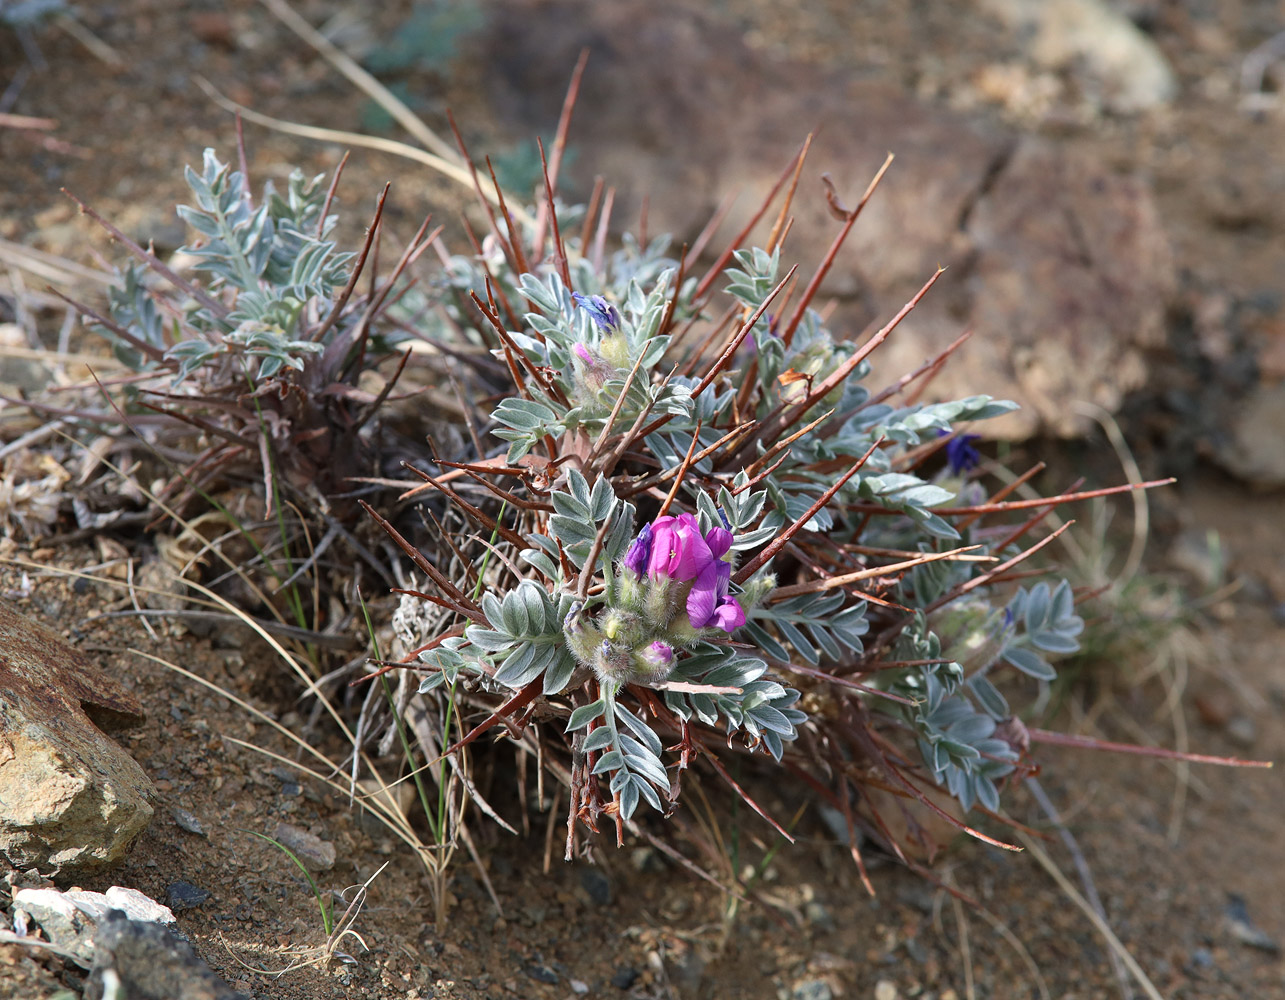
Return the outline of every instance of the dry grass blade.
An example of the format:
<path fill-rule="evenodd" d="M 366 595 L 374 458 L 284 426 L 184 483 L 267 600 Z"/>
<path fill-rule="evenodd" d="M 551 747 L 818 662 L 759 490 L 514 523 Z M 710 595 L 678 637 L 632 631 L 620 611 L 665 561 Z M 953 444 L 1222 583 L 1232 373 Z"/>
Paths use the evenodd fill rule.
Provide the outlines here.
<path fill-rule="evenodd" d="M 212 100 L 231 113 L 238 113 L 247 121 L 275 131 L 323 142 L 368 149 L 391 154 L 426 166 L 448 178 L 470 188 L 474 185 L 468 170 L 449 159 L 398 141 L 352 132 L 293 122 L 268 116 L 229 99 L 220 92 L 206 79 L 198 75 L 192 78 Z M 516 218 L 533 225 L 534 220 L 530 213 L 518 206 L 511 208 Z M 487 198 L 494 203 L 494 193 Z"/>
<path fill-rule="evenodd" d="M 1150 1000 L 1165 1000 L 1145 972 L 1106 922 L 1074 886 L 1043 848 L 1038 841 L 1019 829 L 1015 829 L 1016 836 L 1021 840 L 1027 851 L 1053 879 L 1060 889 L 1074 905 L 1082 911 L 1111 950 L 1120 960 Z"/>
<path fill-rule="evenodd" d="M 284 0 L 260 0 L 274 15 L 319 53 L 333 66 L 373 100 L 419 142 L 447 162 L 455 160 L 454 149 L 436 134 L 393 93 L 308 23 Z"/>

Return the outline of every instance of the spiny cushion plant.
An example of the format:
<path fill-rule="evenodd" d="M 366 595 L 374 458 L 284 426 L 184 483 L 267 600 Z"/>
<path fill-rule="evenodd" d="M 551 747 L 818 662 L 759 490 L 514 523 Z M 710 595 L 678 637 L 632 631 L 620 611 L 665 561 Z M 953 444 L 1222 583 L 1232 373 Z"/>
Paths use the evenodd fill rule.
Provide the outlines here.
<path fill-rule="evenodd" d="M 201 171 L 185 170 L 195 204 L 177 209 L 198 238 L 184 250 L 193 271 L 209 277 L 205 288 L 183 278 L 100 219 L 138 258 L 123 270 L 121 284 L 110 292 L 107 317 L 80 307 L 112 342 L 119 361 L 151 379 L 135 380 L 130 394 L 135 406 L 169 417 L 168 431 L 200 431 L 209 444 L 175 479 L 170 491 L 198 492 L 211 483 L 258 478 L 275 494 L 282 487 L 310 510 L 343 508 L 339 496 L 353 491 L 352 477 L 380 472 L 377 413 L 401 373 L 400 366 L 377 395 L 357 387 L 360 376 L 389 357 L 401 336 L 386 319 L 405 268 L 431 241 L 422 228 L 391 274 L 362 294 L 353 294 L 381 223 L 383 197 L 360 254 L 337 252 L 332 232 L 338 218 L 329 212 L 335 188 L 295 170 L 281 194 L 268 181 L 261 202 L 254 203 L 244 168 L 236 172 L 206 149 Z"/>
<path fill-rule="evenodd" d="M 124 424 L 144 445 L 138 465 L 140 482 L 162 482 L 149 497 L 158 522 L 173 516 L 193 542 L 172 550 L 196 563 L 212 548 L 241 581 L 266 572 L 274 590 L 283 591 L 297 627 L 315 635 L 319 615 L 304 612 L 335 606 L 331 598 L 354 582 L 354 572 L 327 572 L 350 559 L 391 585 L 396 579 L 359 537 L 372 532 L 354 498 L 381 495 L 387 476 L 399 473 L 397 461 L 429 455 L 426 444 L 399 436 L 380 418 L 411 354 L 396 355 L 405 338 L 394 315 L 407 288 L 406 270 L 436 237 L 426 221 L 386 275 L 370 276 L 382 236 L 385 189 L 359 253 L 339 252 L 332 234 L 338 217 L 330 212 L 343 165 L 329 182 L 294 171 L 280 192 L 268 181 L 259 202 L 252 195 L 244 159 L 236 171 L 207 149 L 200 170 L 185 170 L 193 202 L 176 210 L 195 236 L 179 253 L 188 268 L 176 270 L 132 241 L 82 202 L 80 208 L 134 255 L 109 293 L 105 314 L 73 301 L 93 327 L 110 340 L 116 357 L 136 374 L 96 385 L 82 410 L 68 411 L 32 401 L 32 407 L 79 418 L 98 426 Z M 221 549 L 221 537 L 246 539 L 256 552 L 252 561 Z M 256 583 L 257 604 L 273 603 Z"/>
<path fill-rule="evenodd" d="M 484 716 L 447 754 L 500 725 L 519 738 L 538 719 L 544 765 L 570 787 L 567 857 L 605 815 L 621 839 L 642 804 L 666 814 L 679 803 L 682 769 L 704 761 L 784 835 L 789 836 L 732 777 L 715 746 L 765 753 L 893 851 L 902 852 L 868 789 L 879 788 L 995 844 L 965 819 L 970 809 L 996 816 L 1004 783 L 1025 768 L 1032 739 L 994 680 L 1009 672 L 1019 693 L 1054 679 L 1050 658 L 1076 651 L 1082 624 L 1068 583 L 1019 585 L 1016 567 L 1050 540 L 1024 541 L 1057 504 L 1110 491 L 1007 502 L 1012 485 L 987 495 L 973 424 L 1014 408 L 984 395 L 930 404 L 914 401 L 961 341 L 888 387 L 870 389 L 868 359 L 937 279 L 864 341 L 835 338 L 811 302 L 883 170 L 852 211 L 830 200 L 843 225 L 816 273 L 798 292 L 795 268 L 779 273 L 793 183 L 764 247 L 747 247 L 748 226 L 698 278 L 664 237 L 647 243 L 628 237 L 608 256 L 612 195 L 570 208 L 555 200 L 556 160 L 536 209 L 511 209 L 496 185 L 497 213 L 474 182 L 491 228 L 468 255 L 446 255 L 433 289 L 396 287 L 407 263 L 429 243 L 420 232 L 393 273 L 357 303 L 351 297 L 379 220 L 357 258 L 335 253 L 321 182 L 292 177 L 286 194 L 252 204 L 244 178 L 207 153 L 203 173 L 188 172 L 197 205 L 182 212 L 204 239 L 189 251 L 212 280 L 208 291 L 178 277 L 137 246 L 134 252 L 179 293 L 162 297 L 130 270 L 101 323 L 129 363 L 171 381 L 163 412 L 212 438 L 194 469 L 209 470 L 251 458 L 301 492 L 311 476 L 335 491 L 360 473 L 333 460 L 359 451 L 361 429 L 390 389 L 370 400 L 354 392 L 354 377 L 379 352 L 372 325 L 394 297 L 416 306 L 416 323 L 400 325 L 468 372 L 477 413 L 465 412 L 470 442 L 429 469 L 407 464 L 424 481 L 405 496 L 452 505 L 491 538 L 430 534 L 415 538 L 368 503 L 361 504 L 429 579 L 424 591 L 401 590 L 404 600 L 428 600 L 437 614 L 399 665 L 422 673 L 419 694 Z M 801 151 L 755 218 L 756 224 L 804 157 Z"/>
<path fill-rule="evenodd" d="M 871 391 L 867 359 L 936 280 L 864 342 L 835 338 L 810 303 L 861 209 L 841 210 L 844 225 L 817 273 L 793 303 L 795 270 L 779 273 L 789 194 L 766 248 L 743 247 L 744 231 L 699 279 L 688 273 L 687 253 L 672 260 L 667 237 L 644 244 L 627 236 L 615 254 L 605 254 L 611 196 L 580 209 L 559 204 L 547 171 L 543 203 L 531 211 L 510 211 L 497 187 L 498 214 L 476 190 L 493 226 L 472 254 L 450 257 L 440 280 L 441 324 L 427 333 L 452 348 L 485 346 L 509 380 L 493 390 L 480 452 L 417 474 L 491 533 L 494 571 L 468 588 L 454 583 L 375 511 L 371 512 L 429 577 L 441 624 L 402 662 L 422 672 L 421 694 L 469 700 L 491 711 L 452 750 L 502 724 L 519 737 L 533 720 L 558 720 L 544 762 L 571 787 L 566 856 L 576 853 L 579 831 L 609 817 L 620 839 L 642 803 L 665 814 L 678 806 L 683 768 L 704 760 L 781 833 L 786 833 L 731 777 L 715 745 L 766 753 L 895 852 L 901 849 L 864 788 L 881 788 L 995 844 L 963 818 L 970 809 L 996 816 L 1005 781 L 1026 767 L 1031 738 L 995 682 L 1005 671 L 1027 681 L 1010 686 L 1020 693 L 1055 678 L 1050 658 L 1075 651 L 1083 624 L 1067 582 L 1015 586 L 1017 566 L 1052 539 L 1023 542 L 1056 504 L 1096 494 L 1068 494 L 1033 503 L 1004 501 L 1012 486 L 986 495 L 976 436 L 959 427 L 1007 412 L 1015 405 L 983 395 L 932 404 L 909 401 L 958 344 L 887 388 Z M 1026 521 L 1002 523 L 1000 514 L 1032 510 Z"/>

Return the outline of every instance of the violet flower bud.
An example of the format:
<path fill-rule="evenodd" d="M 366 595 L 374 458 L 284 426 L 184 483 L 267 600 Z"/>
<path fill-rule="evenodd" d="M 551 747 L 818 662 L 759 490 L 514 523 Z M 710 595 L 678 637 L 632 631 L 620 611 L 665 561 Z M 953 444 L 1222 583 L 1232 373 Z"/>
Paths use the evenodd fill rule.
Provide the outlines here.
<path fill-rule="evenodd" d="M 667 670 L 672 666 L 674 658 L 673 648 L 670 644 L 663 641 L 658 640 L 651 643 L 641 654 L 643 659 L 658 672 Z"/>
<path fill-rule="evenodd" d="M 623 560 L 624 566 L 640 579 L 646 574 L 653 544 L 653 529 L 651 524 L 644 524 L 631 544 Z"/>
<path fill-rule="evenodd" d="M 981 460 L 981 456 L 978 450 L 971 443 L 980 439 L 980 435 L 966 433 L 957 436 L 948 441 L 945 448 L 947 458 L 952 474 L 958 476 L 978 466 Z M 944 436 L 947 432 L 943 431 L 938 436 Z"/>
<path fill-rule="evenodd" d="M 578 306 L 588 312 L 599 330 L 605 332 L 614 331 L 619 327 L 621 318 L 617 309 L 601 295 L 586 296 L 579 292 L 573 292 L 573 297 Z"/>

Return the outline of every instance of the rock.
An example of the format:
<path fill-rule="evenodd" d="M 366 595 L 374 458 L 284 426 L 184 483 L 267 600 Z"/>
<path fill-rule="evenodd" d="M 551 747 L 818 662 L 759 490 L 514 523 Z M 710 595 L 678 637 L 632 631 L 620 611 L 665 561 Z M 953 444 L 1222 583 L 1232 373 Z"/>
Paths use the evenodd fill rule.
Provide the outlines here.
<path fill-rule="evenodd" d="M 169 885 L 166 890 L 166 898 L 171 909 L 179 911 L 190 909 L 200 906 L 210 898 L 210 893 L 188 882 L 179 880 Z"/>
<path fill-rule="evenodd" d="M 279 823 L 272 837 L 292 851 L 310 871 L 325 871 L 333 867 L 336 860 L 336 851 L 334 845 L 301 828 L 285 823 Z"/>
<path fill-rule="evenodd" d="M 206 832 L 199 818 L 189 811 L 177 807 L 171 810 L 171 814 L 178 826 L 185 831 L 201 836 L 205 836 Z"/>
<path fill-rule="evenodd" d="M 598 867 L 586 867 L 581 871 L 580 878 L 581 886 L 595 904 L 605 906 L 611 904 L 613 895 L 610 881 Z"/>
<path fill-rule="evenodd" d="M 1023 49 L 1040 67 L 1057 72 L 1069 71 L 1078 83 L 1082 95 L 1102 109 L 1127 116 L 1167 104 L 1178 93 L 1175 76 L 1157 45 L 1120 11 L 1104 0 L 988 0 L 986 6 L 1025 41 Z"/>
<path fill-rule="evenodd" d="M 95 937 L 94 957 L 84 995 L 87 1000 L 101 1000 L 105 997 L 127 997 L 131 1000 L 248 1000 L 244 994 L 236 992 L 222 980 L 192 951 L 191 947 L 159 924 L 131 920 L 119 911 L 112 911 L 101 924 Z M 119 984 L 109 991 L 108 983 Z"/>
<path fill-rule="evenodd" d="M 1261 384 L 1251 389 L 1246 397 L 1237 404 L 1225 433 L 1226 443 L 1212 452 L 1215 460 L 1234 475 L 1259 488 L 1278 489 L 1285 487 L 1285 437 L 1280 432 L 1285 425 L 1285 380 L 1274 384 Z"/>
<path fill-rule="evenodd" d="M 525 974 L 530 978 L 538 982 L 546 984 L 555 985 L 560 981 L 556 972 L 547 966 L 540 964 L 529 964 L 523 967 Z"/>
<path fill-rule="evenodd" d="M 96 930 L 112 911 L 122 913 L 130 919 L 168 925 L 176 923 L 173 913 L 137 890 L 113 885 L 105 894 L 76 889 L 64 892 L 51 888 L 25 888 L 14 890 L 13 906 L 26 912 L 45 933 L 51 943 L 88 969 L 93 955 Z"/>
<path fill-rule="evenodd" d="M 610 981 L 611 985 L 620 990 L 627 990 L 631 988 L 640 976 L 640 972 L 635 968 L 628 966 L 623 966 L 618 968 L 613 974 Z"/>
<path fill-rule="evenodd" d="M 931 383 L 925 401 L 984 393 L 1018 400 L 1024 410 L 984 424 L 986 435 L 1021 439 L 1042 431 L 1077 436 L 1093 425 L 1073 404 L 1087 399 L 1111 411 L 1145 378 L 1142 350 L 1162 342 L 1166 303 L 1176 284 L 1170 251 L 1149 187 L 1094 160 L 926 105 L 885 84 L 782 59 L 751 49 L 714 14 L 660 0 L 641 21 L 628 5 L 571 5 L 562 0 L 542 3 L 508 0 L 484 37 L 490 74 L 479 82 L 498 118 L 514 135 L 553 125 L 561 105 L 567 73 L 582 45 L 593 49 L 576 110 L 572 139 L 579 154 L 566 179 L 584 197 L 595 174 L 621 187 L 614 204 L 617 224 L 633 228 L 642 194 L 650 192 L 649 229 L 691 242 L 727 193 L 741 191 L 715 242 L 718 246 L 747 223 L 809 129 L 818 129 L 790 211 L 794 218 L 782 265 L 799 261 L 806 275 L 819 263 L 839 228 L 824 202 L 820 173 L 831 172 L 841 200 L 851 207 L 891 149 L 897 157 L 821 287 L 821 301 L 836 296 L 843 300 L 830 325 L 843 337 L 883 325 L 943 263 L 950 269 L 874 356 L 870 384 L 878 389 L 939 352 L 968 328 L 976 334 Z M 754 232 L 761 243 L 771 221 Z"/>
<path fill-rule="evenodd" d="M 1273 954 L 1279 954 L 1281 950 L 1280 944 L 1259 928 L 1254 925 L 1249 915 L 1247 904 L 1244 898 L 1234 893 L 1229 893 L 1225 914 L 1231 935 L 1240 942 L 1254 948 Z"/>
<path fill-rule="evenodd" d="M 889 980 L 881 979 L 876 982 L 873 993 L 874 1000 L 899 1000 L 900 996 L 899 990 L 895 983 Z"/>
<path fill-rule="evenodd" d="M 1174 279 L 1170 249 L 1149 191 L 1138 181 L 1116 175 L 1082 155 L 1062 151 L 1038 139 L 1023 139 L 974 207 L 964 227 L 970 245 L 959 282 L 967 288 L 966 325 L 976 331 L 975 341 L 953 357 L 929 392 L 934 399 L 980 392 L 1017 399 L 1024 410 L 984 425 L 987 436 L 1023 437 L 1043 429 L 1065 438 L 1084 434 L 1093 421 L 1074 406 L 1086 400 L 1114 413 L 1127 393 L 1143 386 L 1146 376 L 1143 351 L 1164 343 L 1165 302 L 1173 293 Z M 875 352 L 876 374 L 887 382 L 945 347 L 959 334 L 960 324 L 934 304 L 921 318 L 911 313 L 912 337 L 889 339 L 892 350 Z"/>
<path fill-rule="evenodd" d="M 1256 726 L 1251 718 L 1243 714 L 1239 714 L 1230 719 L 1226 726 L 1225 731 L 1228 739 L 1241 748 L 1246 749 L 1252 748 L 1256 742 L 1257 738 Z"/>
<path fill-rule="evenodd" d="M 810 979 L 795 984 L 790 994 L 791 1000 L 833 1000 L 834 994 L 829 983 L 821 979 Z"/>
<path fill-rule="evenodd" d="M 36 867 L 68 874 L 91 872 L 119 862 L 150 820 L 153 810 L 148 800 L 156 794 L 140 766 L 101 731 L 135 725 L 142 721 L 141 705 L 119 683 L 56 634 L 25 617 L 0 600 L 0 852 L 17 868 Z"/>

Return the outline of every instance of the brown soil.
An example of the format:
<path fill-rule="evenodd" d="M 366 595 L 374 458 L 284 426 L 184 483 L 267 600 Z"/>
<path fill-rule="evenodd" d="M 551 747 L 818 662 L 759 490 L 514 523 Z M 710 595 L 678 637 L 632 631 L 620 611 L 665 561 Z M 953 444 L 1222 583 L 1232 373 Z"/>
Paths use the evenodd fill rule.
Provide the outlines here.
<path fill-rule="evenodd" d="M 589 996 L 822 996 L 820 980 L 837 996 L 890 996 L 885 980 L 907 997 L 1038 997 L 1034 965 L 1052 997 L 1118 997 L 1102 939 L 1032 859 L 961 841 L 938 870 L 984 906 L 958 911 L 942 891 L 890 862 L 874 867 L 875 899 L 866 896 L 848 855 L 814 814 L 803 818 L 798 845 L 777 852 L 756 888 L 770 905 L 745 907 L 729 922 L 726 896 L 636 844 L 619 851 L 604 837 L 592 865 L 545 862 L 548 803 L 491 795 L 524 836 L 512 837 L 478 819 L 473 835 L 504 912 L 498 914 L 467 855 L 455 859 L 449 923 L 435 928 L 423 870 L 385 835 L 368 830 L 341 795 L 295 781 L 285 766 L 230 742 L 241 738 L 294 759 L 277 734 L 233 705 L 130 650 L 144 650 L 193 670 L 275 716 L 307 716 L 279 663 L 255 642 L 224 649 L 167 625 L 153 642 L 133 620 L 90 621 L 116 593 L 38 572 L 21 609 L 62 630 L 130 683 L 149 710 L 147 725 L 124 741 L 158 786 L 157 816 L 124 868 L 87 886 L 132 885 L 164 902 L 168 886 L 181 878 L 212 894 L 202 906 L 178 913 L 180 926 L 219 973 L 256 997 L 573 997 L 583 982 Z M 131 234 L 171 248 L 183 240 L 168 207 L 183 196 L 180 168 L 208 145 L 231 149 L 229 120 L 191 82 L 198 72 L 269 115 L 356 127 L 366 102 L 256 5 L 128 1 L 82 18 L 128 62 L 114 72 L 57 30 L 39 36 L 48 67 L 32 74 L 12 111 L 57 118 L 60 147 L 46 148 L 38 135 L 0 129 L 0 235 L 78 258 L 105 245 L 56 190 L 66 185 Z M 1277 941 L 1285 939 L 1285 803 L 1277 773 L 1193 768 L 1175 823 L 1175 792 L 1184 776 L 1152 759 L 1043 748 L 1041 779 L 1087 856 L 1112 926 L 1167 998 L 1285 997 L 1282 958 L 1238 942 L 1227 919 L 1228 893 L 1243 897 L 1255 924 Z M 1021 108 L 978 108 L 1152 176 L 1194 311 L 1212 296 L 1242 304 L 1280 293 L 1283 116 L 1238 116 L 1220 96 L 1240 54 L 1279 28 L 1276 4 L 1219 2 L 1189 13 L 1183 5 L 1160 5 L 1155 34 L 1180 77 L 1184 95 L 1167 111 L 1138 120 L 1027 118 Z M 1158 507 L 1158 543 L 1216 529 L 1240 593 L 1192 612 L 1195 649 L 1178 709 L 1191 750 L 1277 760 L 1285 753 L 1285 671 L 1279 660 L 1285 538 L 1280 498 L 1258 497 L 1196 465 Z M 924 7 L 855 13 L 842 3 L 787 7 L 743 0 L 723 5 L 731 29 L 796 57 L 834 64 L 853 58 L 852 37 L 877 54 L 881 74 L 932 101 L 959 103 L 983 67 L 1013 60 L 985 23 Z M 327 891 L 361 883 L 387 860 L 356 927 L 369 947 L 355 962 L 270 976 L 250 970 L 286 967 L 289 949 L 317 945 L 323 936 L 311 892 L 282 854 L 243 831 L 271 831 L 280 820 L 311 829 L 336 845 L 339 862 L 318 880 Z M 1176 733 L 1161 684 L 1141 657 L 1086 669 L 1050 727 L 1173 746 Z M 392 220 L 407 233 L 427 210 L 457 204 L 457 193 L 390 157 L 357 152 L 345 177 L 350 206 L 366 205 L 387 178 L 398 177 Z M 338 150 L 258 130 L 250 134 L 255 177 L 280 176 L 290 164 L 320 173 L 336 163 Z M 58 976 L 0 948 L 0 993 L 49 996 Z M 794 815 L 798 790 L 748 769 L 761 799 L 779 816 Z M 72 570 L 97 563 L 96 552 L 73 548 L 5 553 Z M 1266 342 L 1279 318 L 1266 305 L 1245 315 L 1238 337 Z M 742 815 L 738 825 L 749 864 L 761 859 L 771 831 Z M 495 791 L 513 786 L 511 756 L 495 750 L 482 763 Z M 0 67 L 23 61 L 13 37 L 0 31 Z M 1016 816 L 1037 821 L 1029 797 L 1015 790 L 1008 801 Z M 0 591 L 20 590 L 20 569 L 9 561 L 0 573 Z M 671 827 L 652 819 L 648 829 L 663 837 L 695 822 L 681 811 Z M 339 5 L 310 2 L 302 9 L 317 24 Z M 182 830 L 173 810 L 194 814 L 205 835 Z M 399 24 L 399 10 L 380 12 L 375 31 Z M 1061 867 L 1071 873 L 1069 855 L 1049 844 Z M 416 86 L 450 86 L 425 75 Z"/>

